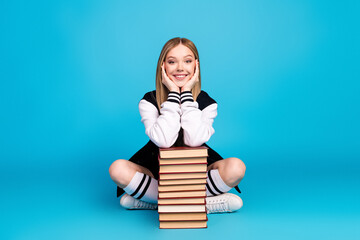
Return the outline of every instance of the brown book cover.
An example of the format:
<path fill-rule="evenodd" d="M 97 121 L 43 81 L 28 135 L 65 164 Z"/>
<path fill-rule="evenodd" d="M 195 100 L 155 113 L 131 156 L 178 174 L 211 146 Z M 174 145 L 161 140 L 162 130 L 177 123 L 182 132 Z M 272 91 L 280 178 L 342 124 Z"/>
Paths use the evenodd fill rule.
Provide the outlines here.
<path fill-rule="evenodd" d="M 190 158 L 197 157 L 207 157 L 208 155 L 208 148 L 204 146 L 199 146 L 201 147 L 180 147 L 164 148 L 160 148 L 159 151 L 160 154 L 159 155 L 160 159 L 171 158 L 187 158 L 192 157 Z"/>
<path fill-rule="evenodd" d="M 202 172 L 204 173 L 160 173 L 159 176 L 159 180 L 167 180 L 184 179 L 206 179 L 206 172 Z"/>
<path fill-rule="evenodd" d="M 207 228 L 207 222 L 206 220 L 204 221 L 183 221 L 167 222 L 163 222 L 165 221 L 160 222 L 160 229 L 173 229 L 190 228 Z"/>
<path fill-rule="evenodd" d="M 206 184 L 206 178 L 202 178 L 204 179 L 186 179 L 168 180 L 159 180 L 159 186 L 163 186 L 178 185 L 201 184 Z"/>
<path fill-rule="evenodd" d="M 202 204 L 200 205 L 158 205 L 158 212 L 161 213 L 173 213 L 177 212 L 178 213 L 183 212 L 181 213 L 190 212 L 205 212 L 206 214 L 206 205 Z"/>
<path fill-rule="evenodd" d="M 207 170 L 207 164 L 188 164 L 186 165 L 161 165 L 159 168 L 159 173 L 191 173 L 202 172 L 206 172 Z"/>
<path fill-rule="evenodd" d="M 192 213 L 159 213 L 159 221 L 204 221 L 208 220 L 207 215 L 207 213 L 203 212 L 196 212 Z"/>
<path fill-rule="evenodd" d="M 159 159 L 159 165 L 172 165 L 189 164 L 207 164 L 207 158 L 205 157 L 201 157 L 197 158 L 182 158 L 164 159 Z"/>
<path fill-rule="evenodd" d="M 158 194 L 158 198 L 161 199 L 178 198 L 187 198 L 206 197 L 206 191 L 204 190 L 202 191 L 191 191 L 173 192 L 159 192 Z"/>
<path fill-rule="evenodd" d="M 180 198 L 162 199 L 158 199 L 158 205 L 202 205 L 206 204 L 206 201 L 204 197 L 199 197 L 201 198 Z"/>

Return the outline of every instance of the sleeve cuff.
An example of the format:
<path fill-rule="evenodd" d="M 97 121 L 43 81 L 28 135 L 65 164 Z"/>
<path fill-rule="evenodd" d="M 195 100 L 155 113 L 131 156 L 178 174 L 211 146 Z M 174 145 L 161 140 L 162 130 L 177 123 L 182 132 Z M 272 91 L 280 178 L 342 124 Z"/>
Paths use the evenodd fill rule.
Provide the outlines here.
<path fill-rule="evenodd" d="M 180 94 L 176 92 L 169 92 L 168 96 L 167 101 L 176 103 L 180 103 Z"/>
<path fill-rule="evenodd" d="M 193 95 L 192 97 L 192 92 L 190 91 L 185 91 L 181 93 L 180 96 L 181 104 L 188 101 L 190 102 L 194 102 Z"/>

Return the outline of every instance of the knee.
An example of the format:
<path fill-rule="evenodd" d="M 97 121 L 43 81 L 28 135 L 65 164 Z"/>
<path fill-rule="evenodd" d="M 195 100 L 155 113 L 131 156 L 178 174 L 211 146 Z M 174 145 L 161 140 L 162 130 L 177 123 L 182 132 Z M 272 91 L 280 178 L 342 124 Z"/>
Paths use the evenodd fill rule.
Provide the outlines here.
<path fill-rule="evenodd" d="M 240 181 L 244 177 L 246 169 L 246 167 L 242 160 L 241 160 L 237 158 L 230 158 L 228 159 L 227 170 L 227 174 L 231 179 L 231 181 L 236 182 Z"/>
<path fill-rule="evenodd" d="M 116 182 L 123 183 L 121 182 L 125 182 L 121 180 L 127 177 L 124 175 L 128 174 L 128 172 L 129 164 L 127 160 L 120 159 L 115 161 L 114 161 L 109 168 L 109 172 L 111 179 L 115 181 Z"/>

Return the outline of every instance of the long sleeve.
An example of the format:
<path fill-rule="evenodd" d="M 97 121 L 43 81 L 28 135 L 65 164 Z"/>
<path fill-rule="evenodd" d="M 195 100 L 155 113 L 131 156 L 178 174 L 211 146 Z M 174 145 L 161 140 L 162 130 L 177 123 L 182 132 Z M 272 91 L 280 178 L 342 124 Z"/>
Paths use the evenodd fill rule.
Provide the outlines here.
<path fill-rule="evenodd" d="M 181 112 L 180 105 L 180 95 L 177 93 L 170 92 L 167 100 L 161 105 L 160 114 L 154 104 L 143 98 L 139 103 L 139 109 L 141 117 L 141 121 L 145 127 L 145 133 L 149 136 L 150 140 L 154 143 L 159 147 L 167 148 L 172 146 L 175 142 L 178 136 L 180 129 L 180 116 Z"/>
<path fill-rule="evenodd" d="M 181 120 L 181 126 L 184 132 L 184 143 L 189 146 L 194 147 L 199 146 L 208 141 L 215 131 L 212 126 L 214 119 L 217 115 L 217 103 L 213 100 L 206 94 L 207 97 L 213 101 L 209 101 L 209 104 L 201 110 L 198 102 L 194 102 L 191 92 L 183 92 L 181 95 L 181 113 L 182 111 Z"/>

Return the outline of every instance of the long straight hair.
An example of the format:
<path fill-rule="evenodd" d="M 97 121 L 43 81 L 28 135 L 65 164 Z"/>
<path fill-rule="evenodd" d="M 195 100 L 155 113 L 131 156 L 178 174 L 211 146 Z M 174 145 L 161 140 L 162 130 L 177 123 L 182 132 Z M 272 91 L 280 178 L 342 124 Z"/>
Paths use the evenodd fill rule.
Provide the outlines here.
<path fill-rule="evenodd" d="M 156 72 L 156 99 L 159 110 L 161 108 L 161 104 L 167 100 L 168 95 L 169 91 L 166 86 L 162 83 L 162 71 L 161 67 L 164 62 L 167 55 L 169 51 L 180 44 L 181 44 L 189 48 L 193 53 L 195 57 L 195 60 L 198 60 L 199 74 L 198 76 L 199 80 L 194 86 L 192 90 L 192 94 L 195 101 L 197 97 L 201 91 L 201 85 L 200 64 L 199 55 L 197 49 L 195 45 L 191 40 L 184 38 L 177 37 L 172 39 L 166 42 L 166 43 L 163 47 L 158 60 Z"/>

